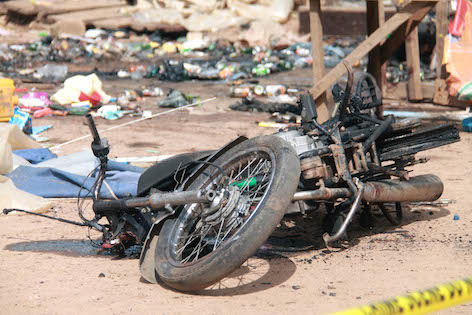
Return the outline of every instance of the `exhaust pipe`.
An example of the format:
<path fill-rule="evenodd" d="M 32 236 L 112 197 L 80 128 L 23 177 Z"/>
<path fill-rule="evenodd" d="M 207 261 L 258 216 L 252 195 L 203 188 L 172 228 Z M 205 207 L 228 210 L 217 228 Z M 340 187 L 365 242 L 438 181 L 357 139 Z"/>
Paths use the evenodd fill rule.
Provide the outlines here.
<path fill-rule="evenodd" d="M 437 200 L 442 194 L 444 186 L 440 178 L 435 175 L 429 174 L 412 177 L 407 181 L 401 181 L 393 179 L 370 182 L 364 183 L 364 191 L 361 199 L 366 202 L 409 202 L 432 201 Z M 319 190 L 298 192 L 294 194 L 293 201 L 308 200 L 335 200 L 339 198 L 346 198 L 351 196 L 351 192 L 346 188 L 338 188 L 332 189 L 328 188 L 324 188 Z"/>
<path fill-rule="evenodd" d="M 363 198 L 364 201 L 369 202 L 408 202 L 431 201 L 437 200 L 442 194 L 444 186 L 440 178 L 435 175 L 430 174 L 426 175 L 422 175 L 410 178 L 408 181 L 388 180 L 383 180 L 375 182 L 371 182 L 365 183 L 365 188 Z"/>

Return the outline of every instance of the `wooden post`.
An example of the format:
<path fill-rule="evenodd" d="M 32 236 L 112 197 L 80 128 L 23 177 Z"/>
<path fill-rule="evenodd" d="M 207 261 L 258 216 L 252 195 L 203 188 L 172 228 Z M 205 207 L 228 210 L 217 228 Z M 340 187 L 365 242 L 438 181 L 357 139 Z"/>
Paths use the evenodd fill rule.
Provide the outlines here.
<path fill-rule="evenodd" d="M 426 0 L 424 1 L 411 1 L 402 9 L 396 14 L 389 19 L 378 29 L 352 51 L 345 59 L 348 63 L 353 64 L 365 55 L 369 53 L 372 49 L 380 43 L 385 40 L 385 42 L 382 46 L 381 62 L 384 63 L 401 44 L 405 41 L 406 37 L 417 25 L 423 18 L 431 8 L 435 6 L 438 0 Z M 322 80 L 315 82 L 311 92 L 315 99 L 323 93 L 346 72 L 344 64 L 340 63 L 333 68 L 324 76 Z"/>
<path fill-rule="evenodd" d="M 447 76 L 446 70 L 442 63 L 444 51 L 444 39 L 448 32 L 448 8 L 449 0 L 440 0 L 436 7 L 436 40 L 435 53 L 437 65 L 436 68 L 436 73 L 437 77 L 435 81 L 435 91 L 433 101 L 433 103 L 438 104 L 445 105 L 449 104 L 449 94 L 447 89 L 447 85 L 445 80 Z"/>
<path fill-rule="evenodd" d="M 323 36 L 321 20 L 321 0 L 310 0 L 310 26 L 312 47 L 313 69 L 313 84 L 316 84 L 323 78 L 325 70 L 324 65 L 324 60 L 323 41 L 322 43 Z M 315 102 L 317 106 L 318 120 L 321 123 L 329 119 L 331 116 L 333 108 L 329 108 L 326 90 L 315 97 Z"/>
<path fill-rule="evenodd" d="M 381 63 L 381 47 L 379 46 L 383 44 L 382 42 L 369 52 L 368 59 L 368 66 L 367 71 L 373 75 L 376 80 L 383 95 L 384 95 L 386 88 L 386 63 Z M 367 31 L 369 36 L 385 23 L 385 14 L 384 5 L 382 0 L 367 0 L 366 14 L 367 22 Z"/>
<path fill-rule="evenodd" d="M 405 43 L 406 57 L 407 64 L 409 77 L 408 82 L 408 99 L 414 101 L 419 101 L 423 100 L 423 94 L 421 81 L 420 70 L 419 42 L 418 39 L 418 31 L 416 27 L 408 36 Z"/>

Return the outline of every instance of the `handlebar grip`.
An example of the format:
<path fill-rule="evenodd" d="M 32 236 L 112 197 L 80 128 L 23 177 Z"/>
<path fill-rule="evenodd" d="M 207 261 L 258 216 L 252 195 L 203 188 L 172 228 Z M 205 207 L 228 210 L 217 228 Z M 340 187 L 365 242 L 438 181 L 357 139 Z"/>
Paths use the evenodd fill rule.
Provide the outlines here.
<path fill-rule="evenodd" d="M 89 127 L 93 137 L 95 143 L 100 143 L 101 140 L 99 135 L 95 124 L 92 115 L 88 114 L 85 115 L 85 116 L 86 120 L 87 118 L 87 123 Z"/>

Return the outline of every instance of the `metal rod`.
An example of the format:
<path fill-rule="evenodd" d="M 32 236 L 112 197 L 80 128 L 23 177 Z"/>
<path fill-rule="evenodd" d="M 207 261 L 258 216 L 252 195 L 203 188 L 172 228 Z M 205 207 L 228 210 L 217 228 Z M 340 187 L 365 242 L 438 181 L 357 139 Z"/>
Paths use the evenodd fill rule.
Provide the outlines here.
<path fill-rule="evenodd" d="M 388 116 L 382 123 L 373 133 L 363 144 L 364 148 L 364 153 L 371 149 L 370 148 L 373 142 L 377 140 L 377 138 L 381 136 L 391 125 L 393 121 L 394 116 Z"/>
<path fill-rule="evenodd" d="M 343 63 L 347 70 L 348 74 L 348 78 L 344 92 L 344 96 L 342 102 L 340 106 L 340 112 L 339 121 L 342 122 L 344 121 L 345 112 L 350 99 L 351 92 L 353 81 L 353 72 L 352 68 L 348 62 L 344 60 Z"/>
<path fill-rule="evenodd" d="M 55 217 L 50 216 L 38 213 L 32 212 L 25 210 L 20 209 L 16 209 L 12 208 L 14 209 L 4 209 L 2 213 L 7 214 L 13 211 L 23 212 L 29 214 L 38 216 L 50 219 L 56 220 L 61 222 L 75 225 L 80 226 L 90 226 L 90 225 L 83 223 L 69 220 Z"/>
<path fill-rule="evenodd" d="M 166 193 L 156 193 L 151 195 L 149 199 L 149 204 L 152 208 L 156 209 L 161 208 L 168 204 L 172 206 L 173 205 L 180 205 L 192 203 L 198 203 L 211 202 L 215 198 L 216 194 L 213 190 L 209 190 L 205 192 L 199 191 L 186 191 Z"/>
<path fill-rule="evenodd" d="M 359 207 L 361 198 L 363 194 L 364 190 L 364 184 L 360 181 L 356 184 L 358 185 L 358 189 L 356 193 L 354 201 L 352 204 L 351 208 L 346 217 L 343 223 L 337 232 L 332 236 L 329 235 L 329 233 L 324 233 L 323 238 L 327 247 L 329 243 L 338 240 L 344 233 L 347 227 L 350 223 L 354 215 L 357 211 Z"/>
<path fill-rule="evenodd" d="M 351 196 L 349 189 L 345 188 L 323 188 L 321 189 L 308 191 L 296 192 L 293 197 L 292 201 L 309 200 L 334 200 L 340 198 L 347 198 Z"/>

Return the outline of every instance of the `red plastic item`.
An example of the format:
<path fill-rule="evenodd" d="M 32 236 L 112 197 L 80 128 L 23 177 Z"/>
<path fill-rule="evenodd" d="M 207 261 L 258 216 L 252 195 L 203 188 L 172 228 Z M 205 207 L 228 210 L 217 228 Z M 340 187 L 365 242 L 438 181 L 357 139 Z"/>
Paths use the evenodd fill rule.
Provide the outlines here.
<path fill-rule="evenodd" d="M 458 0 L 457 2 L 457 6 L 456 13 L 454 18 L 450 23 L 448 29 L 449 33 L 454 36 L 459 37 L 461 38 L 465 23 L 465 16 L 471 4 L 468 0 Z"/>
<path fill-rule="evenodd" d="M 29 91 L 27 89 L 27 88 L 17 88 L 13 91 L 16 93 L 20 93 Z"/>
<path fill-rule="evenodd" d="M 40 118 L 47 115 L 51 115 L 53 114 L 53 110 L 50 108 L 48 107 L 41 110 L 35 111 L 33 115 L 34 118 Z"/>
<path fill-rule="evenodd" d="M 90 95 L 88 95 L 82 92 L 81 93 L 79 97 L 79 100 L 82 101 L 91 101 L 89 102 L 93 105 L 91 106 L 95 106 L 101 101 L 101 97 L 99 93 L 95 91 Z"/>

